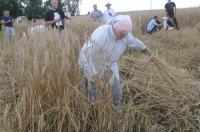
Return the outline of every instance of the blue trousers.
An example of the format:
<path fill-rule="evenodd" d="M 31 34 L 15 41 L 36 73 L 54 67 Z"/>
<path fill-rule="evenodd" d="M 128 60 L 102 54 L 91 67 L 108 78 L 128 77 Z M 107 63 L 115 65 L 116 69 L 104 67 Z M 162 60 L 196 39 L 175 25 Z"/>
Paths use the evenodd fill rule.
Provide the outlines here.
<path fill-rule="evenodd" d="M 115 78 L 114 81 L 114 83 L 112 89 L 113 103 L 115 107 L 120 107 L 121 103 L 122 95 L 122 89 L 120 81 Z M 92 81 L 91 83 L 88 79 L 85 79 L 86 81 L 87 94 L 88 94 L 90 100 L 94 102 L 96 101 L 97 97 L 97 95 L 95 85 Z"/>

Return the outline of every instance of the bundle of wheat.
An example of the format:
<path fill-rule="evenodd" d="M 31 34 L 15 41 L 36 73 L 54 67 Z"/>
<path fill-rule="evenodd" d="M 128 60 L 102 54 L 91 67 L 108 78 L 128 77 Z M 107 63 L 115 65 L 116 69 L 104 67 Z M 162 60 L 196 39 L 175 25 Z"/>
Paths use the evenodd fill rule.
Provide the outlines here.
<path fill-rule="evenodd" d="M 143 61 L 133 58 L 127 57 L 123 57 L 122 61 L 121 62 L 121 71 L 123 75 L 123 79 L 126 87 L 127 87 L 126 92 L 131 91 L 140 95 L 144 97 L 144 98 L 139 99 L 146 102 L 147 102 L 155 107 L 165 109 L 170 109 L 171 111 L 178 112 L 182 111 L 185 104 L 186 103 L 190 100 L 189 91 L 192 91 L 192 89 L 188 89 L 185 85 L 187 81 L 179 75 L 178 75 L 171 70 L 164 64 L 156 58 L 155 57 L 151 57 L 147 61 Z M 137 96 L 139 95 L 134 95 Z M 137 101 L 139 100 L 134 100 Z"/>

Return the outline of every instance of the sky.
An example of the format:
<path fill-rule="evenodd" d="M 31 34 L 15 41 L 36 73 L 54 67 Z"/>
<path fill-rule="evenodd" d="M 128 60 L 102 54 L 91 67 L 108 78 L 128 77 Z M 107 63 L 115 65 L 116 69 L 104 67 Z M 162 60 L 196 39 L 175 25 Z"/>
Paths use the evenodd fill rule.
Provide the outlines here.
<path fill-rule="evenodd" d="M 129 11 L 142 10 L 159 9 L 164 9 L 164 6 L 167 1 L 168 0 L 82 0 L 80 7 L 80 14 L 87 14 L 90 10 L 90 13 L 93 9 L 93 4 L 97 4 L 98 8 L 99 9 L 103 11 L 106 9 L 105 6 L 106 3 L 108 2 L 112 3 L 111 9 L 112 8 L 117 12 Z M 175 2 L 177 8 L 197 7 L 200 5 L 200 0 L 172 0 L 172 2 Z"/>

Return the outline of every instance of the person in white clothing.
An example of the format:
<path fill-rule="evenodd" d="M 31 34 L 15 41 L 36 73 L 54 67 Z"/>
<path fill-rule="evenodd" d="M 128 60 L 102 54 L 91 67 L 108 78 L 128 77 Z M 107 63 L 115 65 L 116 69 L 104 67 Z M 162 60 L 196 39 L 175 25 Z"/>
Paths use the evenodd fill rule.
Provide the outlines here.
<path fill-rule="evenodd" d="M 170 17 L 163 17 L 163 25 L 165 30 L 174 30 L 175 29 L 175 25 L 173 21 Z"/>
<path fill-rule="evenodd" d="M 105 6 L 108 8 L 104 11 L 104 16 L 103 17 L 104 19 L 104 23 L 106 23 L 113 17 L 117 15 L 117 14 L 111 7 L 110 9 L 111 3 L 107 3 Z"/>
<path fill-rule="evenodd" d="M 66 27 L 68 27 L 71 19 L 71 15 L 69 10 L 69 6 L 67 5 L 65 5 L 62 9 L 65 15 L 66 23 L 65 21 Z"/>
<path fill-rule="evenodd" d="M 144 54 L 151 54 L 150 50 L 145 45 L 145 44 L 136 38 L 131 34 L 132 28 L 132 23 L 131 19 L 129 15 L 118 15 L 120 16 L 113 17 L 108 23 L 103 25 L 99 27 L 93 32 L 89 41 L 85 43 L 81 49 L 80 53 L 79 64 L 83 71 L 83 75 L 87 82 L 86 87 L 89 86 L 93 86 L 88 89 L 88 93 L 89 99 L 95 102 L 96 100 L 96 90 L 94 85 L 94 82 L 102 78 L 107 71 L 112 71 L 110 77 L 112 76 L 114 85 L 113 83 L 112 88 L 113 100 L 114 108 L 118 111 L 116 112 L 121 111 L 121 107 L 122 89 L 120 82 L 119 72 L 118 67 L 118 61 L 124 52 L 127 46 L 128 47 L 142 50 Z"/>

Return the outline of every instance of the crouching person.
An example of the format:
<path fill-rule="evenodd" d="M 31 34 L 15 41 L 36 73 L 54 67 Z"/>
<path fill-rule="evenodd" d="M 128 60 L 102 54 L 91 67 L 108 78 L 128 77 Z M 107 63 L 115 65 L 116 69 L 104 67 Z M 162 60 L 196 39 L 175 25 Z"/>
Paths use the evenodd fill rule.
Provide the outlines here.
<path fill-rule="evenodd" d="M 158 31 L 162 28 L 163 24 L 160 23 L 157 16 L 154 16 L 153 19 L 150 20 L 147 26 L 147 33 L 153 34 L 151 33 Z"/>
<path fill-rule="evenodd" d="M 164 28 L 166 31 L 169 30 L 174 30 L 175 29 L 175 25 L 172 19 L 168 17 L 163 17 L 164 24 Z"/>
<path fill-rule="evenodd" d="M 79 62 L 80 66 L 83 70 L 84 77 L 86 81 L 86 84 L 88 88 L 88 95 L 90 100 L 94 102 L 96 101 L 97 97 L 97 90 L 95 85 L 95 81 L 99 82 L 99 80 L 110 80 L 108 79 L 103 79 L 107 77 L 112 78 L 113 85 L 111 85 L 112 89 L 113 103 L 115 107 L 114 107 L 117 112 L 121 112 L 122 85 L 121 87 L 118 65 L 118 61 L 123 54 L 127 46 L 128 47 L 142 50 L 143 52 L 144 53 L 149 55 L 151 54 L 149 49 L 142 42 L 136 38 L 131 34 L 132 28 L 132 22 L 130 16 L 126 15 L 121 15 L 114 17 L 108 21 L 108 23 L 99 27 L 93 32 L 89 41 L 85 43 L 81 49 L 80 54 Z M 105 75 L 105 73 L 110 75 Z M 107 72 L 107 71 L 111 71 L 112 72 Z"/>

